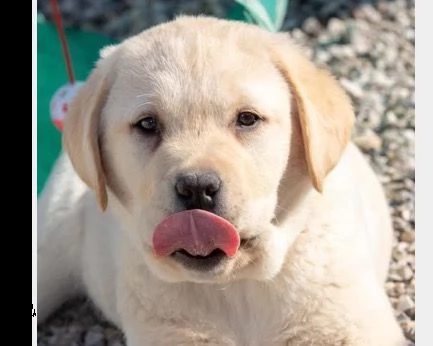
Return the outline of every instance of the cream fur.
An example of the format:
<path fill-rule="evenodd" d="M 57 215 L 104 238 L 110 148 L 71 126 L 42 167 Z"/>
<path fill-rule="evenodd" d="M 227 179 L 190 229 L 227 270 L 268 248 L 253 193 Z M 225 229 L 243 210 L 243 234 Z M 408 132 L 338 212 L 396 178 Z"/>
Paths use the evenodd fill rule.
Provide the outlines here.
<path fill-rule="evenodd" d="M 271 34 L 249 25 L 207 18 L 182 17 L 170 23 L 160 25 L 104 51 L 101 60 L 75 101 L 65 123 L 65 153 L 61 156 L 38 203 L 38 317 L 41 322 L 64 301 L 76 293 L 87 293 L 105 316 L 125 332 L 128 346 L 199 345 L 275 346 L 284 345 L 340 345 L 397 346 L 405 343 L 383 288 L 390 258 L 392 231 L 388 209 L 381 186 L 358 150 L 348 142 L 354 118 L 348 98 L 330 75 L 312 65 L 284 35 Z M 190 169 L 211 169 L 219 172 L 224 184 L 225 217 L 237 227 L 242 237 L 257 236 L 259 240 L 252 250 L 243 250 L 220 271 L 199 274 L 188 270 L 172 260 L 156 258 L 151 249 L 152 230 L 163 218 L 176 210 L 173 182 L 176 174 Z M 144 114 L 156 115 L 164 125 L 160 141 L 144 137 L 130 127 Z M 235 129 L 232 121 L 240 110 L 254 111 L 266 118 L 255 130 L 241 132 Z"/>

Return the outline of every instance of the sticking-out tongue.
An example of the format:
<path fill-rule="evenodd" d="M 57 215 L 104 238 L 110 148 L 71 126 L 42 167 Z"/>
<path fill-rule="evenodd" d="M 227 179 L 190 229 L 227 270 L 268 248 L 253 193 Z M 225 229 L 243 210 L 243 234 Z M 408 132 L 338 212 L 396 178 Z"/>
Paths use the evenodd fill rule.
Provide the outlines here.
<path fill-rule="evenodd" d="M 155 228 L 153 236 L 153 245 L 156 255 L 161 256 L 167 256 L 179 250 L 184 250 L 193 256 L 206 256 L 216 249 L 222 250 L 227 256 L 232 257 L 236 254 L 240 244 L 239 235 L 234 226 L 226 220 L 212 213 L 198 209 L 194 209 L 173 214 L 166 218 Z"/>

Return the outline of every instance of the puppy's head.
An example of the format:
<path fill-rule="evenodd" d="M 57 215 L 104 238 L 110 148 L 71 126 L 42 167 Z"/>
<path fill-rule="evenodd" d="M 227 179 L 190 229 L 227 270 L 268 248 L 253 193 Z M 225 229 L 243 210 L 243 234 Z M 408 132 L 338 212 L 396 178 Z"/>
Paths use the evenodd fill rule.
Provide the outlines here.
<path fill-rule="evenodd" d="M 170 281 L 219 282 L 241 278 L 270 279 L 279 272 L 291 243 L 304 226 L 309 214 L 308 196 L 322 190 L 326 176 L 336 165 L 349 139 L 354 118 L 348 98 L 329 74 L 313 66 L 284 35 L 268 33 L 254 26 L 214 19 L 183 17 L 169 23 L 155 27 L 104 51 L 103 56 L 74 101 L 65 120 L 64 139 L 66 149 L 79 176 L 93 190 L 102 209 L 110 205 L 119 217 L 131 242 L 151 270 L 160 278 Z"/>

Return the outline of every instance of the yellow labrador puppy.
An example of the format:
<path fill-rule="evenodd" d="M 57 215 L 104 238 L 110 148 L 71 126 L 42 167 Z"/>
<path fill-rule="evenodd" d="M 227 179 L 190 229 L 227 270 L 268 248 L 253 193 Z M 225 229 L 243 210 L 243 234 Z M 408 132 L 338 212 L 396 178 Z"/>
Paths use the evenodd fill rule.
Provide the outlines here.
<path fill-rule="evenodd" d="M 105 316 L 124 331 L 128 346 L 229 345 L 244 346 L 301 345 L 334 346 L 343 345 L 393 346 L 406 344 L 383 288 L 390 257 L 392 231 L 387 206 L 381 186 L 360 153 L 350 142 L 354 114 L 348 98 L 330 74 L 314 66 L 284 34 L 273 34 L 246 24 L 202 17 L 181 17 L 176 20 L 153 28 L 103 51 L 101 59 L 76 98 L 65 121 L 64 140 L 67 155 L 61 157 L 38 204 L 38 316 L 42 321 L 62 302 L 73 294 L 87 293 Z"/>

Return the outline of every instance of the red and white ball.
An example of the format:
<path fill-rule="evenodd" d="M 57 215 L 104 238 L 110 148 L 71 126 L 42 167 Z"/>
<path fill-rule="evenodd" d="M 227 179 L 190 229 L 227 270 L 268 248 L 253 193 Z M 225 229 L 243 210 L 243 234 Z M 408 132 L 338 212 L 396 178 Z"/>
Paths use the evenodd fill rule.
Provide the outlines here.
<path fill-rule="evenodd" d="M 58 89 L 52 98 L 50 102 L 50 108 L 51 118 L 56 128 L 62 131 L 63 129 L 63 120 L 68 111 L 69 106 L 71 102 L 76 95 L 78 91 L 84 83 L 79 81 L 75 81 L 77 82 L 67 84 Z"/>

